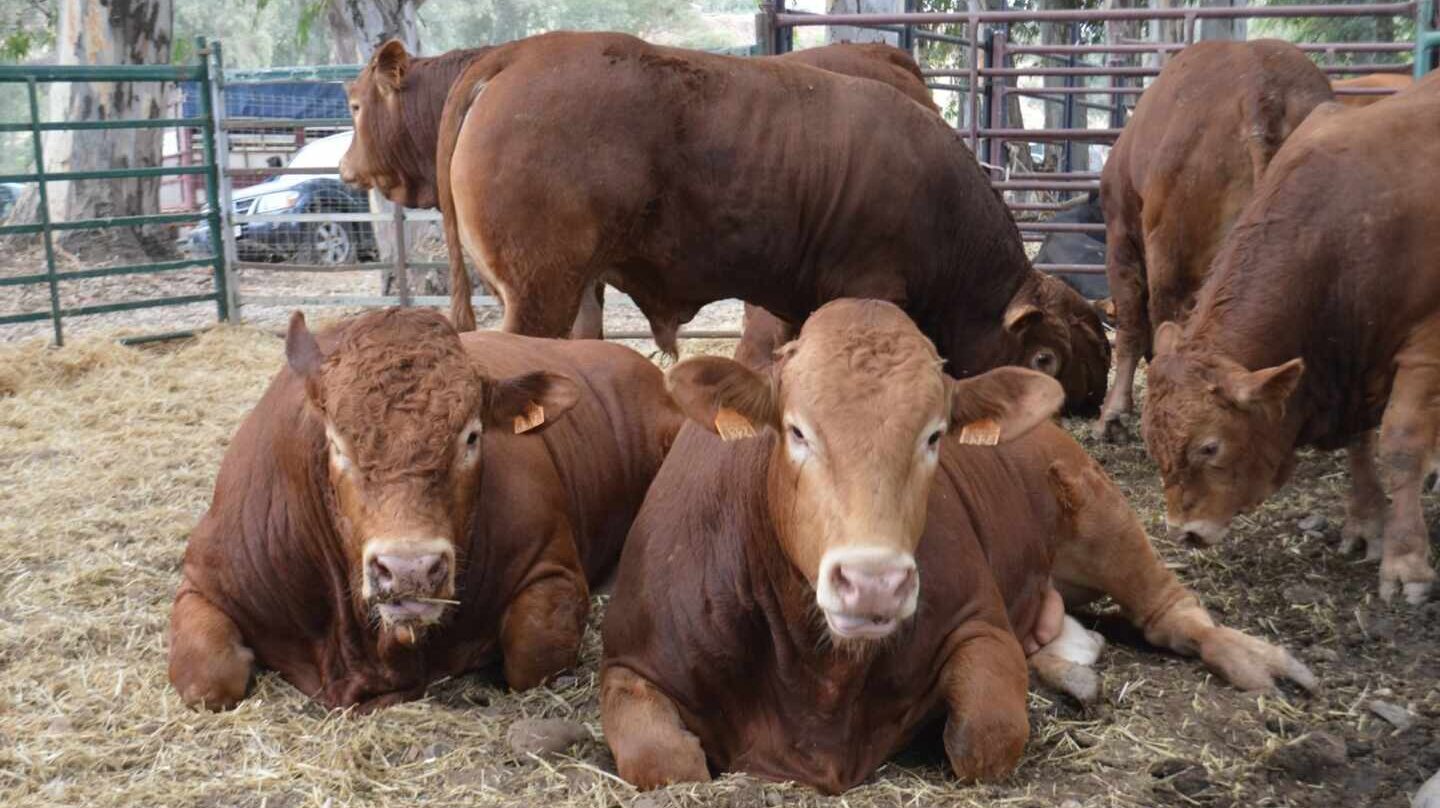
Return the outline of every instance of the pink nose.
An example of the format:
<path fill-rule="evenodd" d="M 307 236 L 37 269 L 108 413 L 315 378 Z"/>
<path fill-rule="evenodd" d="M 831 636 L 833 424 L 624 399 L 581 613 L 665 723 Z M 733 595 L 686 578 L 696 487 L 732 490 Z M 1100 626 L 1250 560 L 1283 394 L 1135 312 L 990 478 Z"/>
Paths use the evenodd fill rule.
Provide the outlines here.
<path fill-rule="evenodd" d="M 850 615 L 868 615 L 890 617 L 898 614 L 915 589 L 917 582 L 913 561 L 901 561 L 840 563 L 832 568 L 831 583 L 842 610 Z"/>
<path fill-rule="evenodd" d="M 443 554 L 423 554 L 415 555 L 390 554 L 372 556 L 367 567 L 371 591 L 378 595 L 411 595 L 430 596 L 441 592 L 449 579 L 449 562 Z"/>

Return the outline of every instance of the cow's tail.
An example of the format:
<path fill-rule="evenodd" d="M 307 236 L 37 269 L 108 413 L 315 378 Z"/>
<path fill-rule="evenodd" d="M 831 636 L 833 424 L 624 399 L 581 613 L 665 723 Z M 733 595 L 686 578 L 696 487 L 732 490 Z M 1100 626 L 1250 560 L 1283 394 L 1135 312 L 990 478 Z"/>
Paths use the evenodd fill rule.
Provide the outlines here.
<path fill-rule="evenodd" d="M 437 151 L 437 181 L 438 201 L 441 210 L 451 276 L 451 317 L 454 327 L 461 332 L 475 330 L 476 322 L 471 298 L 472 284 L 464 261 L 464 249 L 460 237 L 460 227 L 455 207 L 450 167 L 462 125 L 472 104 L 488 82 L 500 69 L 495 53 L 470 65 L 452 86 L 443 109 Z"/>

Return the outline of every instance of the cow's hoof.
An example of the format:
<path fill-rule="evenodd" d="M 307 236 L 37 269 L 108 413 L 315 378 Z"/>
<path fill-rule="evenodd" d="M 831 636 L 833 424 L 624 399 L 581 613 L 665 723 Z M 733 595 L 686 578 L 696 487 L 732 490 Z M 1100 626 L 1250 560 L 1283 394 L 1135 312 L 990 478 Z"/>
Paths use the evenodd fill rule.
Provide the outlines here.
<path fill-rule="evenodd" d="M 1426 562 L 1423 553 L 1413 553 L 1395 557 L 1382 559 L 1380 567 L 1380 598 L 1387 603 L 1391 602 L 1396 594 L 1403 594 L 1405 601 L 1411 605 L 1421 605 L 1428 600 L 1433 584 L 1435 573 Z"/>
<path fill-rule="evenodd" d="M 1347 521 L 1342 530 L 1339 551 L 1342 555 L 1350 555 L 1363 546 L 1365 551 L 1364 560 L 1368 562 L 1376 562 L 1381 559 L 1383 552 L 1383 535 L 1382 522 L 1379 518 L 1371 520 L 1361 520 Z"/>
<path fill-rule="evenodd" d="M 1121 415 L 1103 416 L 1096 424 L 1093 431 L 1094 437 L 1098 440 L 1111 444 L 1128 442 L 1132 439 L 1130 431 Z"/>
<path fill-rule="evenodd" d="M 1207 665 L 1237 688 L 1247 691 L 1268 691 L 1274 689 L 1278 680 L 1289 680 L 1310 693 L 1319 690 L 1318 680 L 1307 667 L 1282 648 L 1228 627 L 1216 626 L 1201 641 L 1200 656 Z"/>

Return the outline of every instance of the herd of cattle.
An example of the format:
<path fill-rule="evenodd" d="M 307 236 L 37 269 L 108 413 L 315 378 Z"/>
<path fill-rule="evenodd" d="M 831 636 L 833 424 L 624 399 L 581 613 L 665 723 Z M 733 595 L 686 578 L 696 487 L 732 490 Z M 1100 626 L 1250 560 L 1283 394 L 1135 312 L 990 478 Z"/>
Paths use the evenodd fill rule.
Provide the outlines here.
<path fill-rule="evenodd" d="M 1236 513 L 1259 504 L 1286 481 L 1297 446 L 1348 447 L 1355 489 L 1344 537 L 1380 560 L 1381 595 L 1423 601 L 1434 577 L 1420 499 L 1440 423 L 1440 83 L 1435 75 L 1378 103 L 1342 109 L 1320 71 L 1294 47 L 1272 41 L 1195 44 L 1171 61 L 1144 96 L 1104 170 L 1101 197 L 1118 334 L 1116 383 L 1105 398 L 1110 349 L 1096 308 L 1064 283 L 1033 271 L 1014 221 L 972 155 L 937 112 L 910 57 L 889 47 L 842 45 L 749 60 L 654 46 L 624 35 L 556 33 L 489 48 L 414 59 L 396 42 L 381 47 L 349 92 L 357 132 L 341 174 L 404 205 L 441 207 L 455 276 L 452 318 L 424 310 L 372 311 L 314 335 L 297 312 L 286 337 L 286 364 L 238 432 L 220 468 L 212 506 L 191 535 L 171 619 L 170 678 L 186 704 L 225 710 L 245 697 L 256 666 L 272 669 L 324 705 L 368 710 L 421 696 L 430 682 L 499 663 L 509 687 L 530 689 L 576 663 L 594 586 L 615 580 L 602 634 L 601 721 L 621 777 L 643 789 L 738 770 L 840 792 L 861 782 L 906 742 L 934 726 L 959 780 L 1000 778 L 1015 768 L 1027 740 L 1027 673 L 1082 700 L 1096 697 L 1099 640 L 1064 611 L 1108 594 L 1152 644 L 1193 656 L 1242 690 L 1318 683 L 1285 649 L 1219 624 L 1158 557 L 1123 494 L 1052 416 L 1102 408 L 1101 431 L 1119 438 L 1137 360 L 1151 359 L 1142 434 L 1163 476 L 1171 529 L 1213 544 Z M 664 374 L 636 352 L 600 341 L 555 339 L 596 327 L 601 281 L 628 292 L 672 354 L 678 327 L 709 301 L 737 297 L 749 303 L 737 358 L 691 357 Z M 473 332 L 466 256 L 505 305 L 504 332 Z"/>

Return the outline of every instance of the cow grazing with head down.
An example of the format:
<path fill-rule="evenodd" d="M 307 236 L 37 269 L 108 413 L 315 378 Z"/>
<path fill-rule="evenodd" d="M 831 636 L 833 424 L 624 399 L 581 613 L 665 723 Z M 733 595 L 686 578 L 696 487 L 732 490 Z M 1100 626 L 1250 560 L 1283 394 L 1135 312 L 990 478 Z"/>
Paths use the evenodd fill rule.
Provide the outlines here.
<path fill-rule="evenodd" d="M 1366 540 L 1372 558 L 1380 558 L 1380 593 L 1386 600 L 1402 589 L 1411 602 L 1425 599 L 1434 578 L 1419 495 L 1428 460 L 1440 434 L 1440 220 L 1435 191 L 1440 185 L 1440 73 L 1381 103 L 1340 113 L 1337 106 L 1314 113 L 1282 148 L 1221 252 L 1188 325 L 1164 324 L 1158 332 L 1143 421 L 1145 440 L 1162 473 L 1171 527 L 1210 543 L 1222 539 L 1233 516 L 1260 503 L 1287 481 L 1297 446 L 1349 447 L 1353 492 L 1344 535 L 1346 548 Z M 1379 424 L 1379 471 L 1375 466 L 1373 429 Z"/>
<path fill-rule="evenodd" d="M 1323 73 L 1296 47 L 1274 39 L 1248 42 L 1204 41 L 1188 47 L 1168 63 L 1142 97 L 1102 170 L 1101 194 L 1107 233 L 1107 278 L 1116 314 L 1116 375 L 1103 406 L 1096 432 L 1112 440 L 1124 434 L 1121 417 L 1133 410 L 1133 380 L 1140 359 L 1152 355 L 1153 328 L 1186 316 L 1224 238 L 1251 195 L 1278 148 L 1316 106 L 1334 97 Z"/>
<path fill-rule="evenodd" d="M 191 534 L 171 618 L 170 679 L 186 703 L 224 710 L 243 699 L 255 665 L 276 670 L 297 688 L 329 707 L 374 708 L 423 694 L 427 683 L 500 661 L 510 687 L 529 688 L 575 662 L 588 608 L 588 585 L 610 572 L 640 501 L 682 419 L 666 395 L 659 371 L 633 351 L 601 343 L 557 343 L 492 332 L 459 336 L 439 313 L 416 310 L 371 312 L 314 337 L 297 312 L 286 340 L 287 363 L 236 435 L 221 467 L 211 508 Z"/>
<path fill-rule="evenodd" d="M 1003 368 L 960 382 L 944 376 L 936 350 L 899 308 L 880 301 L 840 300 L 820 308 L 765 373 L 716 356 L 684 360 L 669 373 L 670 391 L 690 418 L 656 479 L 628 538 L 604 628 L 601 698 L 602 724 L 621 776 L 641 788 L 710 778 L 710 766 L 806 783 L 831 794 L 855 786 L 918 732 L 940 721 L 951 767 L 962 780 L 998 778 L 1013 770 L 1027 739 L 1026 660 L 1016 636 L 1029 638 L 1046 605 L 1051 579 L 1075 602 L 1109 593 L 1154 644 L 1202 658 L 1225 678 L 1243 688 L 1269 688 L 1279 676 L 1314 686 L 1309 672 L 1281 649 L 1219 625 L 1155 555 L 1141 526 L 1115 486 L 1069 435 L 1049 422 L 1062 397 L 1056 381 L 1027 369 Z M 1035 656 L 1061 666 L 1048 645 Z"/>

